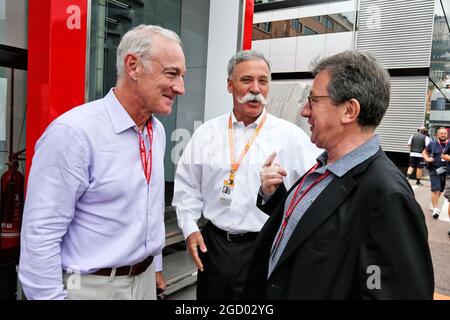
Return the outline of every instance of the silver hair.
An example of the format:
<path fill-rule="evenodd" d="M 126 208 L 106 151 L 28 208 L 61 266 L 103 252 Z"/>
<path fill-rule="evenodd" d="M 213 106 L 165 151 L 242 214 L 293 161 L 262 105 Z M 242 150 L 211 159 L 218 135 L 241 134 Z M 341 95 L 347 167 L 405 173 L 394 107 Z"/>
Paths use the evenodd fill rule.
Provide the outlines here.
<path fill-rule="evenodd" d="M 256 50 L 244 50 L 238 52 L 229 60 L 227 68 L 228 74 L 228 79 L 231 79 L 235 68 L 237 64 L 238 64 L 245 61 L 262 60 L 266 63 L 269 69 L 270 72 L 271 70 L 270 62 L 264 55 L 264 54 Z"/>
<path fill-rule="evenodd" d="M 361 52 L 348 50 L 326 58 L 314 64 L 313 75 L 316 76 L 319 72 L 324 71 L 329 72 L 331 78 L 328 87 L 328 91 L 334 103 L 339 104 L 354 98 L 360 103 L 360 113 L 357 120 L 359 125 L 363 127 L 370 127 L 374 128 L 379 125 L 389 105 L 390 93 L 390 76 L 373 54 L 366 52 Z"/>
<path fill-rule="evenodd" d="M 117 72 L 117 76 L 120 77 L 123 73 L 125 56 L 130 53 L 136 54 L 140 59 L 146 71 L 150 70 L 150 59 L 155 38 L 155 36 L 159 36 L 169 40 L 175 41 L 177 43 L 181 46 L 182 45 L 180 37 L 174 32 L 159 26 L 149 25 L 143 25 L 143 24 L 129 30 L 129 31 L 125 33 L 121 40 L 117 49 L 117 58 L 116 62 Z"/>

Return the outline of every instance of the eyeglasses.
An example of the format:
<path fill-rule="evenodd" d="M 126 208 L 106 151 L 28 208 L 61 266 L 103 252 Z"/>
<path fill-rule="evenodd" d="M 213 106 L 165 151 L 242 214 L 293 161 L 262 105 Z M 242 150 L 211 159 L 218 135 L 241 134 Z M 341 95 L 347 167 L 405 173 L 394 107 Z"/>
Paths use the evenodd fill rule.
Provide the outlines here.
<path fill-rule="evenodd" d="M 319 102 L 319 98 L 330 98 L 332 97 L 328 95 L 316 96 L 310 95 L 307 97 L 309 105 L 311 106 L 314 104 L 312 103 L 317 103 Z"/>

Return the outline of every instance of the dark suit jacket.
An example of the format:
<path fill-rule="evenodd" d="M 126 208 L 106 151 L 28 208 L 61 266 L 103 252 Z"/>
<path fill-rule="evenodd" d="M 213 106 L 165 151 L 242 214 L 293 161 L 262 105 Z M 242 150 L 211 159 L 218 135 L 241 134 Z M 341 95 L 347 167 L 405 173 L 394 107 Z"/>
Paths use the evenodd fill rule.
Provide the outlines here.
<path fill-rule="evenodd" d="M 250 268 L 249 277 L 246 289 L 246 297 L 250 299 L 432 299 L 434 287 L 433 267 L 427 239 L 428 235 L 423 213 L 415 198 L 411 188 L 402 174 L 380 149 L 376 154 L 351 170 L 341 178 L 335 177 L 307 210 L 295 229 L 270 277 L 267 279 L 270 250 L 284 215 L 284 206 L 288 192 L 282 184 L 266 204 L 261 205 L 262 199 L 258 198 L 258 207 L 270 216 L 257 238 L 254 258 Z"/>

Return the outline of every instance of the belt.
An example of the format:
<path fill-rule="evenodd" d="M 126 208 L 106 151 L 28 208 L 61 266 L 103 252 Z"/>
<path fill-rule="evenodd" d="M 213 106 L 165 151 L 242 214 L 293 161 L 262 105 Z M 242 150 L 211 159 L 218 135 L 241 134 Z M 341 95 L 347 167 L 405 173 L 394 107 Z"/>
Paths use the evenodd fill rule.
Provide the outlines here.
<path fill-rule="evenodd" d="M 217 234 L 223 237 L 229 242 L 242 242 L 251 241 L 255 240 L 259 232 L 234 233 L 230 233 L 219 228 L 212 223 L 209 223 L 210 229 L 216 233 Z"/>
<path fill-rule="evenodd" d="M 105 276 L 110 276 L 113 269 L 116 269 L 115 276 L 136 276 L 144 272 L 150 266 L 152 262 L 154 257 L 153 256 L 149 256 L 141 262 L 131 266 L 123 266 L 115 268 L 107 268 L 100 269 L 93 273 L 91 274 Z"/>

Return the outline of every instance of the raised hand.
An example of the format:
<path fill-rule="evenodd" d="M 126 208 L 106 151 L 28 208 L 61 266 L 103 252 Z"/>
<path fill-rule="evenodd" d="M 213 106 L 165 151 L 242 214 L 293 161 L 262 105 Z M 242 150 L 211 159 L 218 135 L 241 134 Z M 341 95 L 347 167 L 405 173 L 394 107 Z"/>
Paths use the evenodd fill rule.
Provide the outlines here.
<path fill-rule="evenodd" d="M 273 162 L 277 154 L 278 153 L 274 151 L 268 158 L 264 164 L 261 171 L 260 175 L 261 179 L 261 185 L 262 191 L 265 195 L 269 196 L 273 195 L 283 180 L 283 177 L 287 177 L 287 172 L 276 163 Z"/>

